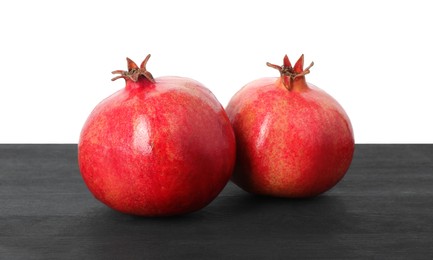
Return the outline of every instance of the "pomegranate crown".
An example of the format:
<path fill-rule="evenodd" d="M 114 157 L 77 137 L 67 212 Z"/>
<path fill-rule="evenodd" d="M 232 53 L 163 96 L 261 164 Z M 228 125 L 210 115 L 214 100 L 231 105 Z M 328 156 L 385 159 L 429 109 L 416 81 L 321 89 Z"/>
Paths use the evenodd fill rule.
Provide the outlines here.
<path fill-rule="evenodd" d="M 135 82 L 137 82 L 140 76 L 143 76 L 154 84 L 155 81 L 151 73 L 146 69 L 146 65 L 151 55 L 149 53 L 141 64 L 139 68 L 136 63 L 130 59 L 126 58 L 127 61 L 128 71 L 120 70 L 116 70 L 111 73 L 114 74 L 121 74 L 111 79 L 114 81 L 120 78 L 124 78 L 126 80 L 130 79 L 131 80 Z"/>
<path fill-rule="evenodd" d="M 267 62 L 266 65 L 272 68 L 277 69 L 280 73 L 281 77 L 283 80 L 284 85 L 290 89 L 291 83 L 292 82 L 297 78 L 305 76 L 305 75 L 310 73 L 310 69 L 314 64 L 314 62 L 311 62 L 311 63 L 307 68 L 303 69 L 304 63 L 304 55 L 303 53 L 292 68 L 292 66 L 290 61 L 287 55 L 284 57 L 282 66 L 277 65 Z"/>

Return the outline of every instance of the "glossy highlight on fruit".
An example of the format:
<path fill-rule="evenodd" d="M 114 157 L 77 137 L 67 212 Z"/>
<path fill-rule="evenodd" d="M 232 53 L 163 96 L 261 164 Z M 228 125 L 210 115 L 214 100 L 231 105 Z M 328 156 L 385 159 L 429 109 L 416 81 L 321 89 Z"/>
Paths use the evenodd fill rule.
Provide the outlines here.
<path fill-rule="evenodd" d="M 145 216 L 166 216 L 183 214 L 193 212 L 206 206 L 218 195 L 230 179 L 235 161 L 235 140 L 234 133 L 224 109 L 212 93 L 200 83 L 188 78 L 168 76 L 155 78 L 145 68 L 150 55 L 148 55 L 139 68 L 132 60 L 127 58 L 128 71 L 114 71 L 113 74 L 121 74 L 112 79 L 125 78 L 126 86 L 98 104 L 90 114 L 82 129 L 78 146 L 78 159 L 80 172 L 88 188 L 96 198 L 115 210 L 129 214 Z"/>
<path fill-rule="evenodd" d="M 280 72 L 280 77 L 274 78 L 262 78 L 248 83 L 233 96 L 226 108 L 227 113 L 235 131 L 237 146 L 237 159 L 232 181 L 243 189 L 251 193 L 281 197 L 296 198 L 303 198 L 316 196 L 332 188 L 342 179 L 348 170 L 351 163 L 354 151 L 354 141 L 353 130 L 348 116 L 338 102 L 328 94 L 314 85 L 306 82 L 305 75 L 309 73 L 313 63 L 303 70 L 304 56 L 302 55 L 293 68 L 286 54 L 282 66 L 266 63 L 270 67 L 276 69 Z"/>

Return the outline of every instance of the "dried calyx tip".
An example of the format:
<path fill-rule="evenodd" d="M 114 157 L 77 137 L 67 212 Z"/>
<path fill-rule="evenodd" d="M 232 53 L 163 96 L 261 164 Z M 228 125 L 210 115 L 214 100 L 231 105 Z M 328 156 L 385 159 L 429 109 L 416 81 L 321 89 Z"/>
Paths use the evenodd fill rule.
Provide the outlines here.
<path fill-rule="evenodd" d="M 111 79 L 114 81 L 120 78 L 129 79 L 133 80 L 134 82 L 138 81 L 139 77 L 143 76 L 150 81 L 154 83 L 155 81 L 151 73 L 146 69 L 146 65 L 151 55 L 149 53 L 141 64 L 139 68 L 135 62 L 128 58 L 126 58 L 127 61 L 128 71 L 118 70 L 113 71 L 112 74 L 121 74 Z"/>
<path fill-rule="evenodd" d="M 282 66 L 277 65 L 267 62 L 266 65 L 272 68 L 276 69 L 280 72 L 281 76 L 287 76 L 291 78 L 292 80 L 298 77 L 305 76 L 305 75 L 310 73 L 310 69 L 314 64 L 314 62 L 310 62 L 312 63 L 305 69 L 303 69 L 304 55 L 302 54 L 301 56 L 295 64 L 293 68 L 287 55 L 284 57 Z"/>
<path fill-rule="evenodd" d="M 288 90 L 292 90 L 294 88 L 300 89 L 300 86 L 306 85 L 302 84 L 302 80 L 300 81 L 296 80 L 297 78 L 301 79 L 302 78 L 305 83 L 305 78 L 302 77 L 309 73 L 310 73 L 310 68 L 314 65 L 314 61 L 305 69 L 303 69 L 304 61 L 304 57 L 303 53 L 292 68 L 292 66 L 289 59 L 287 55 L 285 55 L 283 61 L 283 65 L 281 66 L 269 63 L 269 62 L 265 63 L 270 67 L 276 69 L 280 72 L 280 77 L 283 84 Z M 295 82 L 299 82 L 296 85 Z"/>

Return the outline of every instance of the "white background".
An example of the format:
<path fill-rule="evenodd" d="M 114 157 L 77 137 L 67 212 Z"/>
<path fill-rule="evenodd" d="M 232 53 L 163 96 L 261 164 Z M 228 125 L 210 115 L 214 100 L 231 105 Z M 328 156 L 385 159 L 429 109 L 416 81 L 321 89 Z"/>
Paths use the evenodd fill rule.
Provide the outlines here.
<path fill-rule="evenodd" d="M 272 1 L 197 1 L 88 1 L 29 1 L 13 0 L 0 3 L 0 143 L 77 143 L 82 126 L 88 115 L 98 102 L 124 86 L 123 80 L 111 82 L 111 70 L 126 69 L 126 56 L 140 63 L 149 52 L 153 55 L 147 66 L 155 77 L 169 75 L 189 77 L 205 84 L 225 106 L 236 91 L 248 82 L 261 77 L 278 76 L 276 71 L 265 66 L 266 61 L 281 65 L 284 54 L 288 54 L 293 62 L 304 52 L 305 63 L 316 62 L 306 79 L 335 97 L 345 109 L 352 121 L 356 143 L 433 143 L 432 110 L 433 41 L 432 34 L 433 15 L 430 1 Z"/>

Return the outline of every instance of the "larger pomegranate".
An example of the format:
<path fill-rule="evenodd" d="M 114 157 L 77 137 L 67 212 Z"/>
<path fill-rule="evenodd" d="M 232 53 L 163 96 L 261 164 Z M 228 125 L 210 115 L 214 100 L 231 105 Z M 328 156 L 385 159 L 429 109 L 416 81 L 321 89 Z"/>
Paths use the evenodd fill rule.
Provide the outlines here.
<path fill-rule="evenodd" d="M 352 127 L 348 116 L 336 100 L 322 90 L 311 84 L 306 82 L 305 77 L 313 63 L 304 70 L 303 65 L 304 59 L 303 54 L 293 68 L 287 56 L 285 56 L 283 66 L 267 65 L 280 71 L 280 78 L 262 78 L 249 83 L 236 93 L 230 101 L 226 110 L 234 128 L 237 141 L 237 161 L 232 181 L 245 190 L 252 193 L 282 197 L 310 197 L 318 195 L 330 189 L 341 180 L 350 166 L 354 151 L 354 139 Z"/>
<path fill-rule="evenodd" d="M 79 169 L 87 186 L 96 198 L 110 207 L 124 213 L 146 216 L 165 216 L 182 214 L 199 210 L 211 202 L 220 192 L 229 180 L 235 163 L 235 139 L 233 131 L 224 109 L 211 92 L 198 82 L 191 79 L 179 77 L 163 77 L 155 78 L 145 69 L 150 54 L 139 67 L 128 58 L 128 71 L 114 71 L 118 76 L 113 79 L 124 78 L 127 86 L 99 103 L 89 116 L 82 129 L 78 146 Z"/>

